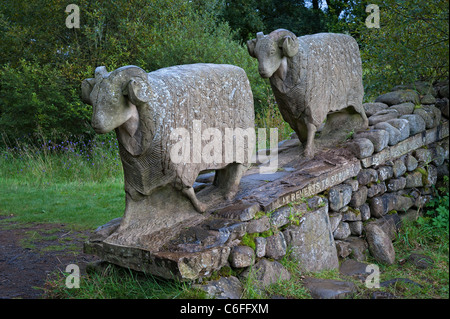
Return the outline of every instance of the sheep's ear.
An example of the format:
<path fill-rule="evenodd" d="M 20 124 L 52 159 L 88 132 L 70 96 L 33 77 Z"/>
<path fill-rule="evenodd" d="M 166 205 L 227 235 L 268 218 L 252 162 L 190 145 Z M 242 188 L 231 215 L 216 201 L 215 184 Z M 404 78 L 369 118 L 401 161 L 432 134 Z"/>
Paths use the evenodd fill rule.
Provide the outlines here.
<path fill-rule="evenodd" d="M 247 41 L 247 46 L 248 52 L 251 57 L 256 58 L 255 52 L 254 52 L 257 40 L 258 39 L 254 39 Z"/>
<path fill-rule="evenodd" d="M 292 57 L 297 54 L 299 50 L 299 46 L 298 39 L 294 38 L 293 38 L 290 36 L 285 36 L 283 41 L 282 44 L 283 54 L 288 57 Z"/>
<path fill-rule="evenodd" d="M 127 85 L 123 88 L 123 94 L 128 96 L 128 97 L 133 104 L 138 105 L 146 103 L 150 101 L 152 93 L 148 82 L 140 78 L 131 78 Z"/>
<path fill-rule="evenodd" d="M 81 96 L 82 100 L 84 103 L 92 105 L 92 102 L 90 98 L 90 95 L 92 91 L 95 84 L 95 79 L 93 78 L 90 78 L 83 80 L 81 86 Z"/>
<path fill-rule="evenodd" d="M 108 76 L 109 74 L 105 66 L 100 66 L 95 69 L 95 79 L 100 82 L 100 80 Z"/>

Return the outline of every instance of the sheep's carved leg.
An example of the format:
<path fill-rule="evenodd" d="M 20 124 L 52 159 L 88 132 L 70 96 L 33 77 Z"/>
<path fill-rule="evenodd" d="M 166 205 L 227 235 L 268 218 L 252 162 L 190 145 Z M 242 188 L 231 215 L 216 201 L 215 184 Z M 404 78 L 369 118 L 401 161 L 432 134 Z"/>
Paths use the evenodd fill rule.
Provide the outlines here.
<path fill-rule="evenodd" d="M 293 123 L 295 124 L 290 126 L 294 129 L 295 133 L 296 131 L 297 136 L 302 144 L 305 146 L 305 144 L 307 140 L 307 128 L 303 120 L 299 120 Z"/>
<path fill-rule="evenodd" d="M 205 212 L 207 208 L 207 205 L 198 200 L 194 191 L 193 187 L 187 187 L 182 189 L 183 194 L 188 197 L 196 210 L 201 213 Z"/>
<path fill-rule="evenodd" d="M 313 158 L 314 156 L 315 151 L 314 142 L 315 132 L 316 134 L 317 129 L 315 125 L 311 123 L 306 123 L 307 131 L 307 139 L 305 149 L 305 157 L 308 158 Z"/>
<path fill-rule="evenodd" d="M 314 140 L 315 134 L 317 129 L 316 126 L 310 123 L 303 119 L 299 119 L 295 124 L 295 130 L 299 139 L 302 144 L 304 148 L 304 153 L 305 157 L 310 158 L 314 157 Z"/>
<path fill-rule="evenodd" d="M 234 197 L 238 190 L 239 184 L 242 176 L 247 167 L 239 163 L 230 163 L 228 166 L 220 170 L 216 170 L 216 172 L 213 184 L 223 191 L 224 197 L 226 200 L 231 199 Z"/>
<path fill-rule="evenodd" d="M 364 109 L 362 105 L 359 105 L 359 107 L 354 107 L 356 111 L 360 114 L 363 120 L 363 127 L 366 128 L 369 126 L 369 122 L 366 114 Z"/>

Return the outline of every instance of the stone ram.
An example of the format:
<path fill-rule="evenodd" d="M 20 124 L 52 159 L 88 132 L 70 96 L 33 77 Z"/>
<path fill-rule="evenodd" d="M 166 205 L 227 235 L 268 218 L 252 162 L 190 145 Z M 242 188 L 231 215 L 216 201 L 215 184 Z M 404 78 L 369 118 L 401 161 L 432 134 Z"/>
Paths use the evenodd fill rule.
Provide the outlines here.
<path fill-rule="evenodd" d="M 218 129 L 222 135 L 225 128 L 245 130 L 251 128 L 254 132 L 254 119 L 253 96 L 245 71 L 237 66 L 213 64 L 193 64 L 164 68 L 148 73 L 136 66 L 125 66 L 108 73 L 104 66 L 96 68 L 95 78 L 85 79 L 82 84 L 82 99 L 93 106 L 92 126 L 96 132 L 102 134 L 115 130 L 119 144 L 120 157 L 123 165 L 127 200 L 139 201 L 162 187 L 169 186 L 175 192 L 181 192 L 187 196 L 198 212 L 204 212 L 207 206 L 198 200 L 192 186 L 201 170 L 216 169 L 214 184 L 225 198 L 232 197 L 236 192 L 243 172 L 251 159 L 238 162 L 228 162 L 221 160 L 209 163 L 202 160 L 195 162 L 191 160 L 175 163 L 170 156 L 171 148 L 180 141 L 170 136 L 174 129 L 183 128 L 192 133 L 196 129 L 204 131 L 208 128 Z M 203 135 L 199 143 L 204 147 L 208 141 Z M 200 123 L 201 127 L 193 127 L 195 123 Z"/>
<path fill-rule="evenodd" d="M 352 37 L 342 34 L 322 33 L 297 37 L 292 32 L 279 28 L 268 35 L 258 32 L 256 39 L 248 40 L 247 47 L 250 55 L 258 60 L 258 70 L 262 78 L 269 78 L 272 89 L 282 117 L 294 130 L 297 134 L 304 147 L 306 157 L 314 157 L 314 136 L 319 126 L 324 122 L 328 113 L 343 110 L 350 106 L 361 115 L 363 122 L 362 127 L 367 127 L 368 121 L 362 105 L 364 91 L 362 83 L 362 71 L 361 60 L 358 45 Z"/>

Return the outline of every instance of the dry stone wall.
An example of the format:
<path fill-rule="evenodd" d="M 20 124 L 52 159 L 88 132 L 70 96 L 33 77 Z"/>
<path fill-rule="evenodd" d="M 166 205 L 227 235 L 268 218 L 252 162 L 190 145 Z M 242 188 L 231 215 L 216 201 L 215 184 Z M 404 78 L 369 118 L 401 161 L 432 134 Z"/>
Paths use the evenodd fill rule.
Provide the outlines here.
<path fill-rule="evenodd" d="M 417 82 L 414 91 L 411 86 L 397 86 L 393 91 L 380 96 L 372 103 L 364 104 L 370 126 L 368 130 L 354 134 L 352 139 L 347 145 L 361 162 L 361 171 L 353 178 L 340 185 L 332 187 L 328 193 L 331 207 L 330 217 L 333 221 L 333 232 L 339 257 L 344 258 L 352 256 L 359 261 L 366 258 L 362 252 L 369 248 L 369 252 L 381 263 L 392 264 L 395 259 L 395 252 L 391 243 L 403 220 L 417 218 L 426 202 L 431 198 L 431 187 L 436 184 L 437 179 L 448 174 L 449 147 L 448 134 L 448 83 L 440 83 L 433 87 Z M 365 242 L 355 247 L 358 238 L 365 238 Z"/>

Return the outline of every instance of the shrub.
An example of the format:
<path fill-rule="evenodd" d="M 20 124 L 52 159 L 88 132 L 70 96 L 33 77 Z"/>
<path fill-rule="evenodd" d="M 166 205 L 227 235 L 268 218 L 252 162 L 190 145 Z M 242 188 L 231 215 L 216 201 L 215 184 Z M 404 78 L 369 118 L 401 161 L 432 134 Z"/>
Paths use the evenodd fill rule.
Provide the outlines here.
<path fill-rule="evenodd" d="M 365 89 L 372 95 L 390 90 L 394 85 L 412 83 L 418 80 L 432 81 L 448 77 L 449 71 L 449 12 L 448 1 L 442 0 L 435 1 L 405 0 L 374 0 L 369 2 L 380 6 L 380 28 L 367 28 L 364 23 L 360 23 L 360 32 L 361 56 L 363 61 Z"/>
<path fill-rule="evenodd" d="M 40 65 L 36 62 L 29 62 L 22 60 L 17 68 L 7 64 L 0 69 L 0 126 L 2 131 L 6 132 L 9 137 L 14 138 L 39 131 L 48 132 L 56 130 L 63 134 L 73 133 L 78 134 L 87 132 L 91 108 L 80 101 L 76 91 L 61 74 L 60 70 L 54 68 L 50 65 Z"/>
<path fill-rule="evenodd" d="M 77 3 L 80 9 L 80 29 L 68 29 L 63 22 L 67 15 L 64 11 L 68 1 L 41 0 L 34 2 L 9 2 L 0 4 L 0 121 L 2 129 L 15 138 L 22 133 L 34 133 L 41 130 L 45 136 L 54 128 L 64 134 L 93 133 L 88 124 L 91 108 L 80 100 L 81 80 L 92 76 L 96 67 L 103 65 L 110 71 L 124 65 L 136 65 L 149 72 L 163 67 L 191 63 L 224 63 L 240 66 L 247 72 L 252 88 L 257 110 L 264 108 L 259 101 L 265 101 L 267 84 L 257 73 L 257 61 L 249 56 L 246 48 L 233 39 L 233 33 L 227 23 L 219 22 L 214 12 L 216 1 L 210 0 L 201 1 L 173 0 L 149 1 L 145 0 L 104 2 L 82 0 Z M 41 19 L 48 16 L 55 17 L 51 19 Z"/>
<path fill-rule="evenodd" d="M 438 238 L 443 235 L 448 237 L 449 233 L 449 195 L 448 180 L 448 176 L 444 176 L 444 181 L 445 187 L 441 187 L 438 189 L 434 189 L 434 196 L 425 206 L 425 211 L 424 216 L 419 218 L 418 222 L 428 233 L 432 234 L 432 237 L 436 237 Z"/>

